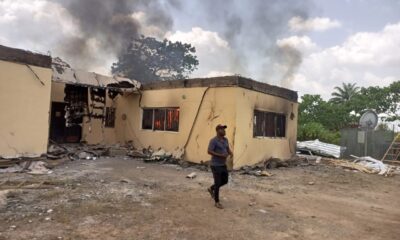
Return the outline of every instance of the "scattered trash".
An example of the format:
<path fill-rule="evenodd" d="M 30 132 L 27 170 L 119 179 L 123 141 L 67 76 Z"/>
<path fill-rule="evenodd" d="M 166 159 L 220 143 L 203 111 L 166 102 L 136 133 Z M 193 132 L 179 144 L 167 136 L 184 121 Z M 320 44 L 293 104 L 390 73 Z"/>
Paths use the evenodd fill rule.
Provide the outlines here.
<path fill-rule="evenodd" d="M 307 185 L 314 185 L 316 183 L 312 181 L 311 181 L 307 183 L 309 184 Z"/>
<path fill-rule="evenodd" d="M 15 165 L 7 168 L 1 169 L 0 168 L 0 173 L 17 173 L 26 172 L 30 174 L 48 174 L 52 172 L 46 167 L 46 163 L 42 161 L 28 161 L 26 162 L 17 164 L 13 164 Z"/>
<path fill-rule="evenodd" d="M 32 162 L 28 168 L 28 173 L 31 174 L 39 175 L 42 174 L 48 174 L 52 172 L 46 167 L 46 163 L 42 161 L 34 161 L 36 162 Z"/>
<path fill-rule="evenodd" d="M 21 172 L 23 171 L 23 167 L 19 166 L 21 165 L 16 164 L 13 166 L 2 169 L 0 169 L 0 173 L 16 173 Z"/>
<path fill-rule="evenodd" d="M 340 158 L 341 154 L 341 153 L 346 149 L 342 147 L 337 145 L 320 142 L 317 138 L 316 140 L 310 141 L 297 142 L 297 151 L 301 152 L 302 153 L 311 153 L 311 155 L 317 155 L 329 157 Z"/>
<path fill-rule="evenodd" d="M 258 212 L 265 214 L 267 213 L 267 211 L 263 209 L 259 209 Z"/>
<path fill-rule="evenodd" d="M 177 147 L 172 153 L 172 158 L 179 160 L 181 160 L 183 157 L 184 153 L 184 149 L 182 148 Z"/>
<path fill-rule="evenodd" d="M 120 182 L 123 183 L 129 183 L 131 181 L 127 179 L 121 179 Z"/>
<path fill-rule="evenodd" d="M 400 174 L 400 167 L 386 164 L 381 161 L 368 156 L 361 157 L 353 156 L 351 156 L 357 158 L 353 161 L 343 160 L 335 160 L 337 159 L 328 160 L 328 163 L 345 168 L 345 169 L 356 170 L 364 173 L 384 175 L 385 176 L 390 176 L 396 174 Z"/>
<path fill-rule="evenodd" d="M 163 149 L 161 148 L 157 151 L 152 153 L 150 157 L 145 159 L 144 161 L 146 162 L 159 161 L 164 161 L 170 159 L 172 156 L 172 154 L 168 152 L 167 152 Z"/>
<path fill-rule="evenodd" d="M 129 157 L 136 158 L 147 158 L 150 156 L 144 153 L 142 152 L 144 151 L 132 150 L 130 151 L 128 151 L 127 154 Z"/>
<path fill-rule="evenodd" d="M 196 172 L 193 172 L 189 174 L 186 176 L 186 178 L 193 179 L 197 177 L 197 176 Z"/>
<path fill-rule="evenodd" d="M 265 161 L 253 166 L 243 166 L 239 171 L 243 174 L 251 175 L 261 177 L 268 177 L 273 176 L 273 174 L 268 172 L 266 169 L 268 169 L 280 167 L 288 167 L 288 163 L 276 158 L 270 158 Z"/>

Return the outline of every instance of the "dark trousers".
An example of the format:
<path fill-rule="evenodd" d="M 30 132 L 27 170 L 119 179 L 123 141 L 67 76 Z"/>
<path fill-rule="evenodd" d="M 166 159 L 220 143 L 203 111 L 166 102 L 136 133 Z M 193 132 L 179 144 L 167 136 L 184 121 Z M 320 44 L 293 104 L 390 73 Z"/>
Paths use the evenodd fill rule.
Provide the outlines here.
<path fill-rule="evenodd" d="M 214 183 L 211 187 L 212 190 L 214 194 L 214 198 L 215 202 L 219 202 L 219 188 L 228 183 L 228 171 L 226 166 L 211 166 L 212 174 L 213 172 Z"/>

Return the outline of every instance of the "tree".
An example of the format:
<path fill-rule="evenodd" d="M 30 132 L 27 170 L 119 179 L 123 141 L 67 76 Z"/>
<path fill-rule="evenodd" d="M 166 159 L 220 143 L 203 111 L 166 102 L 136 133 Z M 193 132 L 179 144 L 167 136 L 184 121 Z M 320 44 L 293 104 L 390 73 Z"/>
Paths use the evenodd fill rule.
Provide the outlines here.
<path fill-rule="evenodd" d="M 347 103 L 337 104 L 330 101 L 324 101 L 320 95 L 311 95 L 307 94 L 301 97 L 301 101 L 299 105 L 299 125 L 313 122 L 322 124 L 324 128 L 328 130 L 335 131 L 339 130 L 344 127 L 353 124 L 356 120 L 354 116 L 349 113 L 353 110 L 351 109 L 351 105 Z"/>
<path fill-rule="evenodd" d="M 351 96 L 335 100 L 326 101 L 319 95 L 311 95 L 307 94 L 302 96 L 299 106 L 298 136 L 299 140 L 312 140 L 317 138 L 323 141 L 334 143 L 338 143 L 340 136 L 339 130 L 345 127 L 353 126 L 357 126 L 360 117 L 365 111 L 369 109 L 373 110 L 381 116 L 381 120 L 388 122 L 400 120 L 400 81 L 397 81 L 386 87 L 377 87 L 375 86 L 358 88 L 353 84 L 344 84 L 342 91 L 338 91 L 336 98 L 342 92 L 352 92 L 344 89 L 356 89 L 354 94 L 343 94 L 343 96 Z"/>
<path fill-rule="evenodd" d="M 336 91 L 332 93 L 333 98 L 330 100 L 333 102 L 339 103 L 341 102 L 345 102 L 351 100 L 352 97 L 357 94 L 360 88 L 355 85 L 357 84 L 353 83 L 342 83 L 342 87 L 337 86 L 337 87 L 334 88 Z"/>
<path fill-rule="evenodd" d="M 189 44 L 178 42 L 172 42 L 166 39 L 161 42 L 154 38 L 141 36 L 141 37 L 132 41 L 129 45 L 125 52 L 121 53 L 118 57 L 118 61 L 112 65 L 111 69 L 113 74 L 117 74 L 143 82 L 148 82 L 160 80 L 167 80 L 187 78 L 189 74 L 196 69 L 199 63 L 195 54 L 195 47 Z"/>

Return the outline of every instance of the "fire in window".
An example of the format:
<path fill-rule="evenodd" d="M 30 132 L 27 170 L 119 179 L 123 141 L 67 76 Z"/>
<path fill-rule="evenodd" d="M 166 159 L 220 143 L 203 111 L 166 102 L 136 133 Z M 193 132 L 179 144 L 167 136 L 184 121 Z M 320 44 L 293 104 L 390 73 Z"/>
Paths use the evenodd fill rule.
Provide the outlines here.
<path fill-rule="evenodd" d="M 179 129 L 179 108 L 147 108 L 143 110 L 142 125 L 142 129 L 156 130 L 159 131 L 173 131 L 177 132 Z"/>
<path fill-rule="evenodd" d="M 106 107 L 106 114 L 105 123 L 105 127 L 113 128 L 115 125 L 115 108 L 111 107 Z"/>
<path fill-rule="evenodd" d="M 285 137 L 286 135 L 286 115 L 277 113 L 256 110 L 254 111 L 253 136 L 256 137 Z"/>

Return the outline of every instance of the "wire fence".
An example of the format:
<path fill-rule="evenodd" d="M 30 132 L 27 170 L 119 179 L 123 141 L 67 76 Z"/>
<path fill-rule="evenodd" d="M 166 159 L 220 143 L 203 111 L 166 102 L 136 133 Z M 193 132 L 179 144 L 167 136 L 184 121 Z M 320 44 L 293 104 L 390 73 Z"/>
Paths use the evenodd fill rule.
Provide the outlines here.
<path fill-rule="evenodd" d="M 390 145 L 393 140 L 395 135 L 395 131 L 381 130 L 375 130 L 366 132 L 356 128 L 350 128 L 346 129 L 342 129 L 341 134 L 340 145 L 347 149 L 343 152 L 343 158 L 351 158 L 350 155 L 361 156 L 368 156 L 372 157 L 376 159 L 381 159 Z"/>

